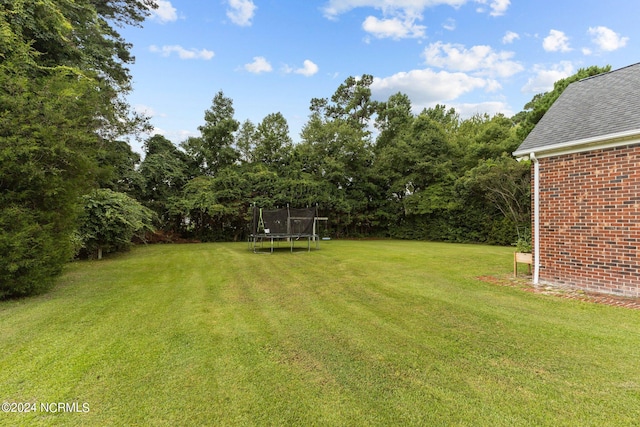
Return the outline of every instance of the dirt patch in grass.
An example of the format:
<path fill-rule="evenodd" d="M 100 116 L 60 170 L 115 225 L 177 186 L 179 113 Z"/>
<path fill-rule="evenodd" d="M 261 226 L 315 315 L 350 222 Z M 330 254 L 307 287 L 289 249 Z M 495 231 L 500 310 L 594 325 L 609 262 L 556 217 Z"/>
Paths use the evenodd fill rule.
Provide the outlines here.
<path fill-rule="evenodd" d="M 625 297 L 599 293 L 575 289 L 564 288 L 547 285 L 542 285 L 534 286 L 531 282 L 531 278 L 516 277 L 510 277 L 480 276 L 476 279 L 489 283 L 501 286 L 515 287 L 527 292 L 556 296 L 562 298 L 572 299 L 594 303 L 627 308 L 636 310 L 640 310 L 640 298 Z"/>

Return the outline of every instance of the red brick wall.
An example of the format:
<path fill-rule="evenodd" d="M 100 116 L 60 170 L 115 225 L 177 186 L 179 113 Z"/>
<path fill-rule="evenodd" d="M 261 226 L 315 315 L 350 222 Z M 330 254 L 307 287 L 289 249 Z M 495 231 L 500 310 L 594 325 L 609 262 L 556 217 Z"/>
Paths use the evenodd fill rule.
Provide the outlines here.
<path fill-rule="evenodd" d="M 640 296 L 640 145 L 634 145 L 540 159 L 540 282 L 582 288 L 586 290 L 631 296 Z"/>

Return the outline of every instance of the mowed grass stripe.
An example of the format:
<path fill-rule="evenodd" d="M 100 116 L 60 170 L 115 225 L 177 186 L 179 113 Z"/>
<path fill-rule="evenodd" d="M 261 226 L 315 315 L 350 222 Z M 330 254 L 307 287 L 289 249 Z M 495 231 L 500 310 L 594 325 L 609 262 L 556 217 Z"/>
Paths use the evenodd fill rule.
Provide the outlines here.
<path fill-rule="evenodd" d="M 640 312 L 538 295 L 477 281 L 477 275 L 507 275 L 511 266 L 511 248 L 390 241 L 365 242 L 333 241 L 322 244 L 321 251 L 279 250 L 272 254 L 252 254 L 244 244 L 161 245 L 145 247 L 101 261 L 72 263 L 54 291 L 38 298 L 0 303 L 0 379 L 4 401 L 88 401 L 92 410 L 82 414 L 0 414 L 0 425 L 49 425 L 53 422 L 69 425 L 479 425 L 633 425 L 640 416 L 640 374 L 637 369 L 640 339 Z"/>

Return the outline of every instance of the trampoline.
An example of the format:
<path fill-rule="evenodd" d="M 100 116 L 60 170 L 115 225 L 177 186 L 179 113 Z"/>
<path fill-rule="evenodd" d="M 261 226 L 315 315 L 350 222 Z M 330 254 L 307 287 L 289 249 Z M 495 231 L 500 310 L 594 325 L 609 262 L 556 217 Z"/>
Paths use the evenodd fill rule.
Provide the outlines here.
<path fill-rule="evenodd" d="M 286 242 L 293 253 L 295 242 L 307 242 L 307 251 L 311 251 L 312 241 L 317 249 L 319 249 L 319 239 L 316 230 L 318 221 L 324 221 L 328 219 L 317 217 L 317 207 L 307 208 L 298 208 L 264 209 L 254 206 L 249 241 L 250 249 L 257 253 L 267 250 L 272 253 L 276 247 L 280 247 L 280 243 Z"/>

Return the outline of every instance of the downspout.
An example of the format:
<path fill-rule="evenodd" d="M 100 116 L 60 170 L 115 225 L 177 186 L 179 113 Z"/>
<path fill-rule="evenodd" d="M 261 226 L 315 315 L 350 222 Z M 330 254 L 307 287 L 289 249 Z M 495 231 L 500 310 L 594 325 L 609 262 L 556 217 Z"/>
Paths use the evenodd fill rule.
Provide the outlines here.
<path fill-rule="evenodd" d="M 533 209 L 534 221 L 534 263 L 533 284 L 538 285 L 539 281 L 540 261 L 540 220 L 539 215 L 540 209 L 540 188 L 539 179 L 540 175 L 539 170 L 539 162 L 534 152 L 530 152 L 529 157 L 533 162 L 534 168 L 534 205 Z"/>

